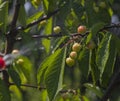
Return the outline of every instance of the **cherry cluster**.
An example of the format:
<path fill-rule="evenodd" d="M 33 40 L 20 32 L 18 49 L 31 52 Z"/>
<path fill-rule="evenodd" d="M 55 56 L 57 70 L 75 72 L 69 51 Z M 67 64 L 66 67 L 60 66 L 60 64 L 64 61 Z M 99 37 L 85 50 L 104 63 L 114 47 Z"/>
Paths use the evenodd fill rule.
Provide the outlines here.
<path fill-rule="evenodd" d="M 82 47 L 80 43 L 74 43 L 72 47 L 72 51 L 70 53 L 68 58 L 66 58 L 66 62 L 68 66 L 72 67 L 75 63 L 76 58 L 77 60 L 78 53 Z"/>
<path fill-rule="evenodd" d="M 72 51 L 70 52 L 69 57 L 66 58 L 66 64 L 70 67 L 72 67 L 75 63 L 76 58 L 77 60 L 78 54 L 78 53 L 82 47 L 83 47 L 81 43 L 75 42 L 72 47 Z M 82 35 L 86 33 L 87 29 L 86 26 L 82 25 L 80 25 L 77 30 L 77 33 Z M 91 50 L 95 48 L 96 46 L 96 45 L 92 39 L 91 41 L 86 44 L 86 48 Z"/>

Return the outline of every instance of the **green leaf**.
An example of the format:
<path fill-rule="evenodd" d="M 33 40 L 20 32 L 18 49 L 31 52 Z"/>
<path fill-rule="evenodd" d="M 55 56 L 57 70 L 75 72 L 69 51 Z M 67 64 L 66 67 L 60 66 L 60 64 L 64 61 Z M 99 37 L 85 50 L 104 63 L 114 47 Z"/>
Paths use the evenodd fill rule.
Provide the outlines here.
<path fill-rule="evenodd" d="M 42 0 L 36 0 L 38 1 L 34 0 L 31 0 L 32 5 L 37 9 L 39 9 L 39 5 L 40 7 L 42 3 L 41 4 Z"/>
<path fill-rule="evenodd" d="M 41 99 L 39 100 L 43 101 L 46 101 L 48 99 L 47 92 L 45 89 L 43 92 L 42 90 Z"/>
<path fill-rule="evenodd" d="M 21 81 L 18 73 L 11 67 L 9 69 L 8 67 L 8 72 L 11 77 L 11 78 L 15 84 L 19 87 L 20 87 L 21 83 Z"/>
<path fill-rule="evenodd" d="M 48 11 L 49 5 L 49 1 L 47 0 L 43 0 L 44 10 L 46 13 Z"/>
<path fill-rule="evenodd" d="M 8 1 L 6 1 L 1 4 L 0 5 L 0 24 L 2 24 L 2 26 L 0 26 L 0 28 L 3 32 L 4 34 L 6 31 L 7 23 L 8 19 L 7 21 L 8 17 Z"/>
<path fill-rule="evenodd" d="M 109 56 L 107 62 L 105 66 L 105 68 L 101 78 L 101 83 L 104 87 L 108 87 L 107 86 L 113 73 L 114 67 L 115 67 L 114 64 L 115 66 L 116 54 L 116 48 L 115 43 L 113 39 L 113 36 L 112 39 L 110 43 L 109 50 Z"/>
<path fill-rule="evenodd" d="M 48 94 L 50 101 L 54 101 L 53 100 L 59 91 L 60 89 L 61 91 L 63 79 L 64 68 L 65 66 L 66 50 L 67 49 L 63 50 L 65 49 L 62 50 L 60 49 L 58 50 L 54 53 L 52 58 L 49 58 L 52 60 L 49 65 L 45 73 L 45 81 Z"/>
<path fill-rule="evenodd" d="M 113 39 L 115 43 L 115 48 L 116 46 L 117 51 L 119 54 L 120 56 L 120 45 L 119 47 L 120 43 L 120 38 L 113 34 Z"/>
<path fill-rule="evenodd" d="M 61 39 L 61 37 L 57 40 L 58 41 L 54 43 L 55 48 L 53 49 L 54 51 L 60 48 L 62 48 L 69 39 L 69 37 L 65 36 L 63 37 Z"/>
<path fill-rule="evenodd" d="M 99 79 L 100 75 L 100 71 L 97 66 L 96 63 L 96 51 L 95 50 L 91 50 L 90 53 L 89 62 L 92 76 L 93 82 L 95 85 L 96 83 Z"/>
<path fill-rule="evenodd" d="M 45 82 L 44 81 L 44 75 L 48 67 L 52 60 L 51 58 L 54 58 L 54 54 L 51 55 L 44 60 L 40 65 L 37 72 L 37 78 L 38 84 Z M 60 45 L 63 44 L 63 40 L 64 42 L 67 38 L 68 37 L 63 37 L 63 39 L 62 37 L 58 43 L 57 43 L 55 48 L 54 51 L 55 51 L 60 48 L 61 48 Z"/>
<path fill-rule="evenodd" d="M 22 24 L 24 27 L 26 24 L 27 17 L 24 5 L 21 5 L 20 8 L 18 19 L 21 25 Z"/>
<path fill-rule="evenodd" d="M 90 101 L 89 98 L 85 97 L 87 96 L 82 96 L 81 100 L 82 99 L 85 101 Z"/>
<path fill-rule="evenodd" d="M 23 60 L 23 63 L 20 63 L 19 65 L 19 63 L 14 66 L 16 67 L 14 67 L 17 71 L 19 74 L 21 78 L 22 84 L 26 79 L 26 81 L 30 81 L 32 76 L 32 73 L 33 69 L 32 68 L 33 66 L 31 62 L 28 58 L 24 56 L 20 56 L 18 60 L 21 59 Z"/>
<path fill-rule="evenodd" d="M 26 23 L 29 24 L 37 20 L 41 17 L 42 17 L 44 12 L 42 10 L 38 12 L 37 12 L 32 15 L 27 19 Z M 29 30 L 31 28 L 26 29 Z M 38 24 L 39 24 L 39 23 L 38 22 Z M 35 31 L 36 31 L 36 30 L 35 29 Z"/>
<path fill-rule="evenodd" d="M 38 11 L 40 12 L 37 12 L 31 16 L 27 19 L 27 24 L 28 24 L 34 21 L 35 20 L 39 19 L 43 14 L 43 11 Z"/>
<path fill-rule="evenodd" d="M 11 99 L 9 89 L 5 83 L 5 82 L 0 79 L 0 101 L 11 101 Z"/>
<path fill-rule="evenodd" d="M 82 74 L 85 78 L 87 78 L 89 73 L 89 50 L 84 48 L 81 52 L 80 50 L 80 53 L 78 59 L 79 68 Z"/>
<path fill-rule="evenodd" d="M 98 22 L 97 19 L 96 17 L 95 19 L 96 15 L 95 12 L 94 14 L 93 5 L 93 0 L 88 1 L 90 0 L 86 0 L 85 5 L 86 14 L 88 19 L 88 26 L 89 26 L 93 25 Z"/>
<path fill-rule="evenodd" d="M 110 22 L 111 18 L 111 16 L 108 10 L 109 9 L 104 9 L 104 10 L 99 7 L 98 9 L 99 9 L 98 13 L 95 12 L 94 7 L 95 3 L 94 0 L 86 0 L 85 3 L 85 8 L 87 20 L 85 21 L 88 23 L 88 27 L 89 27 L 95 24 L 96 23 L 102 22 L 108 24 Z"/>
<path fill-rule="evenodd" d="M 101 22 L 94 24 L 91 29 L 91 32 L 94 34 L 92 35 L 96 35 L 98 32 L 99 31 L 104 27 L 105 23 Z"/>
<path fill-rule="evenodd" d="M 23 101 L 22 92 L 21 93 L 21 88 L 16 87 L 18 86 L 13 85 L 9 87 L 9 88 L 12 93 L 11 94 L 11 101 L 15 101 L 13 100 L 19 101 Z M 14 96 L 14 97 L 13 98 L 13 96 Z"/>
<path fill-rule="evenodd" d="M 91 39 L 94 39 L 100 30 L 101 29 L 103 28 L 105 24 L 102 22 L 98 22 L 100 23 L 97 23 L 93 25 L 89 34 L 87 37 L 86 44 L 89 42 L 90 42 Z"/>
<path fill-rule="evenodd" d="M 44 75 L 46 71 L 46 70 L 51 62 L 52 60 L 50 59 L 54 57 L 54 54 L 53 54 L 51 55 L 44 60 L 41 64 L 38 69 L 37 76 L 37 80 L 38 84 L 45 82 L 44 81 Z"/>
<path fill-rule="evenodd" d="M 102 90 L 98 87 L 93 85 L 94 84 L 86 83 L 83 85 L 89 89 L 94 93 L 100 98 L 102 98 L 103 94 Z"/>
<path fill-rule="evenodd" d="M 75 2 L 74 2 L 72 7 L 74 11 L 78 17 L 79 18 L 81 18 L 83 14 L 85 9 L 84 8 L 82 5 Z"/>
<path fill-rule="evenodd" d="M 31 37 L 30 33 L 27 32 L 29 29 L 27 29 L 26 32 L 25 32 L 21 31 L 20 34 L 22 38 L 22 42 L 28 44 L 32 41 L 33 41 L 32 37 Z"/>
<path fill-rule="evenodd" d="M 109 58 L 110 52 L 110 44 L 112 36 L 112 34 L 110 33 L 106 33 L 106 34 L 103 38 L 101 42 L 98 46 L 99 46 L 97 52 L 96 62 L 99 70 L 100 70 L 100 77 L 101 77 L 105 69 L 107 62 Z"/>
<path fill-rule="evenodd" d="M 65 2 L 65 4 L 63 4 L 61 8 L 59 13 L 58 14 L 60 20 L 63 20 L 63 23 L 65 21 L 67 16 L 71 11 L 70 8 L 71 10 L 71 2 Z M 62 14 L 62 18 L 61 16 Z"/>
<path fill-rule="evenodd" d="M 52 1 L 50 0 L 43 0 L 43 2 L 45 13 L 49 13 L 53 11 L 57 8 L 57 0 Z"/>
<path fill-rule="evenodd" d="M 76 32 L 76 28 L 79 26 L 80 22 L 79 20 L 80 20 L 77 16 L 75 12 L 73 11 L 75 10 L 71 10 L 70 14 L 69 12 L 68 15 L 65 21 L 65 25 L 67 28 L 66 29 L 70 30 L 72 32 Z"/>
<path fill-rule="evenodd" d="M 44 30 L 44 34 L 46 34 L 47 35 L 52 33 L 52 19 L 51 17 L 48 21 L 48 23 L 46 25 Z M 51 41 L 48 39 L 43 39 L 42 42 L 43 46 L 44 46 L 47 53 L 49 53 L 50 51 L 51 46 L 50 48 Z"/>

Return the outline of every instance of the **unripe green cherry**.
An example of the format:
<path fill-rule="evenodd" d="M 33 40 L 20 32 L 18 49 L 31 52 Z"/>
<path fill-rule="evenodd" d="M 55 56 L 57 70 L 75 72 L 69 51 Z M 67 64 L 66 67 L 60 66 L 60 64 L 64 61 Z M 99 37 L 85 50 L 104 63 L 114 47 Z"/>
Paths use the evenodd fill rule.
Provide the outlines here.
<path fill-rule="evenodd" d="M 75 60 L 70 57 L 66 58 L 66 64 L 70 67 L 71 67 L 75 64 Z"/>
<path fill-rule="evenodd" d="M 106 6 L 105 1 L 104 3 L 103 1 L 99 3 L 99 6 L 102 8 L 106 8 Z"/>
<path fill-rule="evenodd" d="M 48 21 L 44 20 L 40 22 L 40 24 L 41 26 L 45 26 L 47 22 Z"/>
<path fill-rule="evenodd" d="M 20 58 L 21 59 L 19 59 L 15 62 L 19 65 L 22 65 L 24 62 L 24 60 Z"/>
<path fill-rule="evenodd" d="M 12 51 L 12 54 L 19 54 L 19 50 L 15 49 Z"/>
<path fill-rule="evenodd" d="M 80 25 L 77 30 L 78 33 L 83 34 L 85 33 L 87 29 L 86 26 Z"/>
<path fill-rule="evenodd" d="M 92 50 L 92 48 L 93 50 L 96 46 L 95 42 L 91 40 L 86 46 L 87 48 Z"/>
<path fill-rule="evenodd" d="M 81 45 L 78 43 L 74 43 L 72 47 L 72 50 L 76 52 L 79 52 L 80 51 Z"/>
<path fill-rule="evenodd" d="M 53 28 L 53 31 L 57 34 L 61 32 L 61 30 L 60 26 L 57 26 Z"/>
<path fill-rule="evenodd" d="M 93 8 L 96 13 L 100 12 L 99 11 L 99 7 L 95 7 Z"/>
<path fill-rule="evenodd" d="M 70 56 L 72 59 L 76 59 L 77 57 L 77 52 L 76 51 L 72 51 L 70 54 Z"/>

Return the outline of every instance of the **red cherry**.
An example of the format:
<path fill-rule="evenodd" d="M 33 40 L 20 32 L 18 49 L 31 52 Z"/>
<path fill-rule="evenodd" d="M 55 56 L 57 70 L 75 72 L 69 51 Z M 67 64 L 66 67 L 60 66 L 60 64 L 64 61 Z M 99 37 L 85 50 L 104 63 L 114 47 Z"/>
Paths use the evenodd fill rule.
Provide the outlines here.
<path fill-rule="evenodd" d="M 5 69 L 5 62 L 1 56 L 0 59 L 0 69 Z"/>
<path fill-rule="evenodd" d="M 83 34 L 87 31 L 87 30 L 86 26 L 80 25 L 77 30 L 78 33 Z"/>

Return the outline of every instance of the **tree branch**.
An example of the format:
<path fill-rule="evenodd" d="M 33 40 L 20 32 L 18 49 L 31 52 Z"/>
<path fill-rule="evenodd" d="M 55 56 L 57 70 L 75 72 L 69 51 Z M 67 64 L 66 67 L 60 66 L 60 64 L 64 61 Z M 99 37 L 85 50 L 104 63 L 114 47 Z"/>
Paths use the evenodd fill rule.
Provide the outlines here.
<path fill-rule="evenodd" d="M 46 88 L 47 87 L 33 85 L 27 84 L 22 84 L 19 86 L 23 87 L 21 86 L 26 87 L 28 87 L 37 89 L 41 91 L 41 90 L 45 90 Z M 77 94 L 77 91 L 73 89 L 68 89 L 66 90 L 60 90 L 59 93 L 68 93 Z M 9 83 L 10 86 L 15 85 L 17 84 L 14 83 Z"/>
<path fill-rule="evenodd" d="M 116 24 L 111 24 L 113 25 L 103 27 L 102 30 L 114 28 L 120 28 L 120 23 Z"/>
<path fill-rule="evenodd" d="M 51 34 L 47 35 L 32 35 L 32 38 L 47 38 L 48 39 L 52 37 L 57 37 L 55 38 L 60 37 L 66 36 L 68 35 L 58 34 Z M 21 41 L 22 39 L 22 37 L 18 37 L 17 39 L 16 37 L 16 41 Z"/>
<path fill-rule="evenodd" d="M 19 86 L 23 87 L 21 86 L 33 88 L 37 89 L 42 90 L 46 89 L 46 87 L 38 86 L 27 84 L 22 84 Z M 10 86 L 15 85 L 17 84 L 14 83 L 9 83 Z"/>
<path fill-rule="evenodd" d="M 11 26 L 12 26 L 10 31 L 8 32 L 6 36 L 7 38 L 7 44 L 6 42 L 7 46 L 6 44 L 5 54 L 11 53 L 12 50 L 14 45 L 12 44 L 15 43 L 16 39 L 15 38 L 17 34 L 18 34 L 20 30 L 26 30 L 26 29 L 31 27 L 35 25 L 44 20 L 48 19 L 59 11 L 59 9 L 56 9 L 56 10 L 52 12 L 40 19 L 31 23 L 24 27 L 25 26 L 20 26 L 16 28 L 16 24 L 18 17 L 20 6 L 19 0 L 17 0 L 16 3 L 15 11 L 14 14 L 12 22 L 11 21 Z M 36 34 L 35 36 L 34 34 L 33 38 L 37 38 Z M 17 40 L 20 40 L 23 39 L 19 37 Z M 39 35 L 38 37 L 40 37 Z M 43 37 L 45 37 L 44 35 Z M 48 37 L 50 37 L 49 35 Z"/>
<path fill-rule="evenodd" d="M 56 34 L 42 35 L 32 35 L 32 38 L 48 38 L 48 39 L 52 37 L 56 37 L 57 38 L 65 36 L 71 37 L 78 36 L 83 37 L 87 36 L 90 32 L 88 30 L 87 32 L 83 34 L 75 33 L 68 34 L 64 35 L 62 33 Z M 39 22 L 44 20 L 49 18 L 47 17 L 43 18 L 45 17 L 41 18 L 42 19 L 38 20 L 35 22 L 29 24 L 25 27 L 18 27 L 18 30 L 24 30 L 34 25 L 35 24 L 39 23 Z M 115 25 L 106 26 L 99 30 L 99 32 L 104 31 L 102 30 L 107 30 L 113 28 L 120 28 L 120 24 L 113 24 Z M 16 37 L 16 41 L 21 41 L 22 39 L 22 37 L 18 37 L 17 39 Z M 53 12 L 53 14 L 54 14 L 54 13 Z"/>
<path fill-rule="evenodd" d="M 14 29 L 16 26 L 17 21 L 19 13 L 20 5 L 19 0 L 17 0 L 16 3 L 14 13 L 13 18 L 11 24 L 11 29 Z"/>
<path fill-rule="evenodd" d="M 17 30 L 25 30 L 41 22 L 41 21 L 49 19 L 49 18 L 57 13 L 59 13 L 57 12 L 61 9 L 56 9 L 56 10 L 50 13 L 49 12 L 46 16 L 42 16 L 44 17 L 40 19 L 33 22 L 32 22 L 26 26 L 25 27 L 23 26 L 18 27 Z"/>
<path fill-rule="evenodd" d="M 7 33 L 6 38 L 7 38 L 6 41 L 5 53 L 3 54 L 8 54 L 12 52 L 15 42 L 16 41 L 15 38 L 17 34 L 16 30 L 13 29 L 15 29 L 18 17 L 20 7 L 19 0 L 16 1 L 15 9 L 13 17 L 11 24 L 11 27 L 9 32 Z M 9 87 L 9 76 L 7 71 L 5 70 L 1 71 L 3 72 L 3 79 L 7 86 Z M 7 68 L 11 67 L 9 65 L 8 64 Z"/>
<path fill-rule="evenodd" d="M 20 6 L 19 0 L 16 0 L 15 8 L 13 18 L 11 24 L 11 28 L 9 32 L 8 30 L 8 33 L 6 35 L 7 40 L 6 41 L 6 45 L 5 54 L 8 54 L 12 52 L 15 41 L 16 41 L 15 38 L 18 32 L 16 29 L 16 25 L 19 14 Z"/>
<path fill-rule="evenodd" d="M 86 35 L 90 33 L 88 32 L 87 32 L 84 34 L 75 33 L 69 34 L 61 34 L 63 33 L 55 34 L 50 34 L 46 35 L 48 34 L 44 35 L 32 35 L 32 38 L 47 38 L 48 39 L 54 37 L 52 38 L 57 38 L 66 36 L 71 37 L 80 36 L 81 37 L 88 36 Z M 22 39 L 22 37 L 18 37 L 17 36 L 16 41 L 21 41 Z"/>

